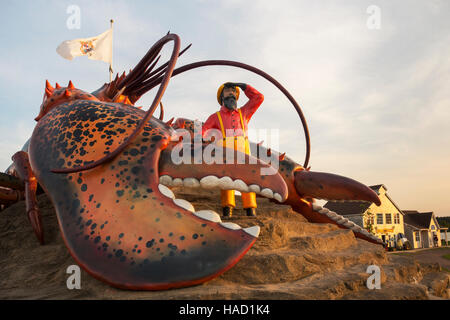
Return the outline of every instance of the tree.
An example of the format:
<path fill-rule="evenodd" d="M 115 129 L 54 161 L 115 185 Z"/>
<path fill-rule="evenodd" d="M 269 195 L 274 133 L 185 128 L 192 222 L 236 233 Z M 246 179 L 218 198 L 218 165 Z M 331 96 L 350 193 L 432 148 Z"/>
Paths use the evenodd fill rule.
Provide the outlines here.
<path fill-rule="evenodd" d="M 440 227 L 446 228 L 444 227 L 450 228 L 450 217 L 446 216 L 447 217 L 436 217 Z"/>
<path fill-rule="evenodd" d="M 364 214 L 363 218 L 364 220 L 364 224 L 365 228 L 368 232 L 373 234 L 374 222 L 374 217 L 375 215 L 369 211 L 368 211 Z"/>

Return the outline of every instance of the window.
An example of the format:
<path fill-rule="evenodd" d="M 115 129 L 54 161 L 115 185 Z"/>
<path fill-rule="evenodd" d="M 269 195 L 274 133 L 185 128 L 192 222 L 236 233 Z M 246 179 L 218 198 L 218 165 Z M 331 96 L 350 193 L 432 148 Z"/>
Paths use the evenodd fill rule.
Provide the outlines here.
<path fill-rule="evenodd" d="M 377 224 L 383 224 L 383 214 L 377 214 Z"/>
<path fill-rule="evenodd" d="M 386 213 L 386 224 L 392 224 L 392 216 L 389 212 L 387 215 Z"/>
<path fill-rule="evenodd" d="M 400 224 L 400 214 L 398 213 L 397 212 L 394 216 L 394 223 L 396 224 Z"/>
<path fill-rule="evenodd" d="M 435 226 L 433 224 L 431 227 L 431 230 L 435 230 Z"/>
<path fill-rule="evenodd" d="M 419 232 L 415 232 L 415 241 L 420 243 L 420 236 Z"/>

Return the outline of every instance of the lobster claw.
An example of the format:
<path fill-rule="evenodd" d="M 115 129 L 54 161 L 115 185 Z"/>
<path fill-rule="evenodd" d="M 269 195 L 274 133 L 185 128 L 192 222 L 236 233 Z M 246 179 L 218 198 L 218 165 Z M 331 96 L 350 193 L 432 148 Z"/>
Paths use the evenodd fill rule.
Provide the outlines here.
<path fill-rule="evenodd" d="M 308 198 L 313 198 L 331 200 L 356 200 L 374 202 L 375 204 L 380 205 L 381 201 L 375 192 L 370 188 L 359 182 L 349 178 L 334 174 L 320 172 L 316 172 L 304 170 L 299 170 L 294 173 L 295 177 L 295 187 L 298 194 L 303 197 Z"/>

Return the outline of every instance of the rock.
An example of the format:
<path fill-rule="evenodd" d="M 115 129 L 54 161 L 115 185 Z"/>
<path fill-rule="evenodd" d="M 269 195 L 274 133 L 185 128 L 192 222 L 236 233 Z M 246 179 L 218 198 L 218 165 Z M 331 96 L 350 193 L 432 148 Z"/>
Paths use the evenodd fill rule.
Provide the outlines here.
<path fill-rule="evenodd" d="M 367 290 L 348 294 L 342 297 L 342 299 L 361 300 L 425 300 L 429 299 L 426 288 L 425 286 L 415 285 L 416 284 L 393 283 L 389 283 L 381 289 Z"/>
<path fill-rule="evenodd" d="M 421 284 L 425 285 L 433 296 L 441 297 L 446 299 L 450 298 L 450 275 L 445 273 L 439 272 L 430 272 L 423 277 Z"/>

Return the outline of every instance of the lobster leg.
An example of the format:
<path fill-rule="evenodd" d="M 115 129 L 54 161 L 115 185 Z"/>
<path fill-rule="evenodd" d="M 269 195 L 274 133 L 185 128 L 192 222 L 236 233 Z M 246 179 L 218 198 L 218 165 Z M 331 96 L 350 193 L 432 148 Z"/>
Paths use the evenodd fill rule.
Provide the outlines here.
<path fill-rule="evenodd" d="M 44 244 L 44 234 L 42 226 L 42 222 L 37 204 L 36 194 L 37 188 L 37 180 L 31 168 L 28 155 L 25 151 L 19 151 L 12 156 L 12 159 L 15 165 L 15 167 L 20 179 L 24 181 L 25 189 L 25 194 L 26 208 L 28 216 L 38 240 L 42 244 Z"/>
<path fill-rule="evenodd" d="M 0 187 L 2 188 L 6 188 L 18 190 L 22 190 L 24 189 L 24 185 L 22 181 L 16 177 L 12 175 L 5 173 L 0 172 Z"/>
<path fill-rule="evenodd" d="M 16 202 L 21 200 L 22 198 L 23 200 L 23 192 L 22 192 L 19 190 L 13 190 L 0 187 L 0 204 L 8 204 Z"/>

